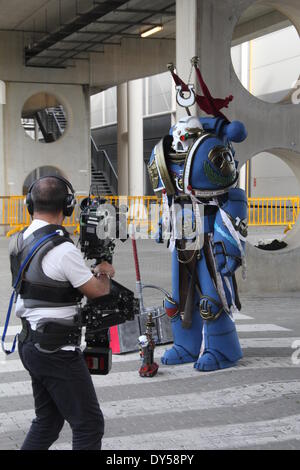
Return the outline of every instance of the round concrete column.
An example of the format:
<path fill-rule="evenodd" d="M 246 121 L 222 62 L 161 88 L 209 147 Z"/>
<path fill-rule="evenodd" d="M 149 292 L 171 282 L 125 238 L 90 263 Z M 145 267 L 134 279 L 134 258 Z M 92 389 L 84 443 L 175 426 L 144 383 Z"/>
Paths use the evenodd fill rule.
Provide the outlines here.
<path fill-rule="evenodd" d="M 144 195 L 144 169 L 143 146 L 143 85 L 142 78 L 138 80 L 130 81 L 128 84 L 128 130 L 129 164 L 129 195 L 140 196 Z"/>
<path fill-rule="evenodd" d="M 128 123 L 127 88 L 127 82 L 117 86 L 117 120 L 118 124 L 117 129 L 117 151 L 118 155 L 117 159 L 118 165 L 118 195 L 128 195 L 129 193 L 128 180 L 129 182 L 128 157 Z"/>
<path fill-rule="evenodd" d="M 6 184 L 5 177 L 6 173 L 5 168 L 5 163 L 4 140 L 4 108 L 6 101 L 5 83 L 4 82 L 0 80 L 0 195 L 6 195 Z"/>
<path fill-rule="evenodd" d="M 194 68 L 191 72 L 191 64 L 190 59 L 196 55 L 197 21 L 197 4 L 196 0 L 176 0 L 176 67 L 180 76 L 185 81 L 189 81 L 196 85 Z M 177 121 L 182 117 L 186 116 L 187 114 L 185 109 L 177 105 L 176 110 L 176 119 Z M 194 104 L 190 109 L 191 115 L 198 115 L 199 111 Z"/>

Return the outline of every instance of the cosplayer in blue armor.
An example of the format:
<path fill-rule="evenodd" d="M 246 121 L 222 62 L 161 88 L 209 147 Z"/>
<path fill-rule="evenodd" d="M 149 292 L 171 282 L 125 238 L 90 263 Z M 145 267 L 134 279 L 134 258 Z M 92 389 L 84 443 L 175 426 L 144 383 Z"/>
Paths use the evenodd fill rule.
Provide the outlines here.
<path fill-rule="evenodd" d="M 169 136 L 165 136 L 153 150 L 148 166 L 150 178 L 155 192 L 163 197 L 164 220 L 169 219 L 173 242 L 172 251 L 172 298 L 166 298 L 164 303 L 167 315 L 171 318 L 174 346 L 165 352 L 161 363 L 170 365 L 194 362 L 194 367 L 200 371 L 210 371 L 234 366 L 242 356 L 240 345 L 232 313 L 240 308 L 234 272 L 244 263 L 244 249 L 247 232 L 247 199 L 244 191 L 237 187 L 238 173 L 232 142 L 242 142 L 247 135 L 244 125 L 240 121 L 229 122 L 225 116 L 217 112 L 218 116 L 202 118 L 191 116 L 181 119 L 171 130 Z M 188 247 L 186 237 L 177 238 L 176 218 L 170 216 L 172 204 L 180 205 L 184 222 L 186 204 L 192 207 L 193 223 L 197 227 L 197 214 L 202 207 L 202 246 L 196 244 L 200 233 L 194 232 L 194 247 L 191 251 Z"/>

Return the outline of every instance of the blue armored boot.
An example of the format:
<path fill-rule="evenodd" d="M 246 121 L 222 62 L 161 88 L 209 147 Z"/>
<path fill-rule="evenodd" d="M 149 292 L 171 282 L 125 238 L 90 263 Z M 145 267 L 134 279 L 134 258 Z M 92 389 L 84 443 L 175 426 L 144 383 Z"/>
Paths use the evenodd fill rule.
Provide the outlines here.
<path fill-rule="evenodd" d="M 238 361 L 243 356 L 234 322 L 227 313 L 223 311 L 218 319 L 210 321 L 208 320 L 204 321 L 203 342 L 204 340 L 204 352 L 194 365 L 195 368 L 200 371 L 212 371 L 232 367 L 236 365 Z"/>

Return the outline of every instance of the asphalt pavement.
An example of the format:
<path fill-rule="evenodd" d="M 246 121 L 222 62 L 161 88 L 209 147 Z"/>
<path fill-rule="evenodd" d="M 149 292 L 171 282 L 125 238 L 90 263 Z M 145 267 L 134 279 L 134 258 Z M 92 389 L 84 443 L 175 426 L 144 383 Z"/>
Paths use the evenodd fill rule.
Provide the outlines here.
<path fill-rule="evenodd" d="M 244 355 L 236 368 L 204 373 L 196 371 L 191 364 L 172 366 L 160 365 L 157 376 L 153 378 L 141 378 L 138 374 L 140 359 L 137 351 L 113 356 L 112 371 L 106 376 L 93 376 L 96 391 L 106 420 L 106 431 L 103 441 L 103 450 L 135 450 L 146 449 L 169 450 L 218 449 L 300 449 L 300 293 L 285 292 L 254 297 L 244 295 L 242 299 L 243 309 L 235 318 Z M 24 370 L 16 352 L 7 358 L 0 352 L 0 450 L 19 449 L 34 416 L 30 377 Z M 156 284 L 170 291 L 171 287 L 170 253 L 164 245 L 158 245 L 152 240 L 138 241 L 142 282 Z M 116 280 L 135 290 L 135 275 L 131 243 L 117 243 L 114 261 L 116 272 Z M 0 237 L 0 270 L 1 274 L 0 293 L 0 328 L 1 334 L 11 290 L 6 237 Z M 51 449 L 71 449 L 71 430 L 66 423 L 60 436 Z M 145 300 L 147 305 L 161 304 L 162 298 L 159 292 L 147 292 Z M 7 343 L 11 343 L 13 336 L 20 328 L 20 321 L 13 316 L 10 325 Z M 155 359 L 159 362 L 162 352 L 171 345 L 161 345 L 155 349 Z"/>

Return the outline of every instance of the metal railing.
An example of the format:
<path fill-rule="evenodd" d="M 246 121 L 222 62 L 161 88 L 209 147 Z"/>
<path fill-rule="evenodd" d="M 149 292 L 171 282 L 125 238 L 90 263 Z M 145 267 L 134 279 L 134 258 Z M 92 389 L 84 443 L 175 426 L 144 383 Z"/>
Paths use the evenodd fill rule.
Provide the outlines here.
<path fill-rule="evenodd" d="M 300 197 L 275 197 L 273 198 L 248 198 L 249 211 L 248 214 L 248 220 L 249 226 L 287 226 L 291 227 L 295 224 L 300 212 Z M 127 206 L 127 222 L 142 227 L 147 227 L 149 231 L 153 230 L 159 219 L 161 212 L 161 199 L 154 196 L 103 196 L 109 203 L 119 207 L 123 205 Z M 8 236 L 30 224 L 30 217 L 24 202 L 24 196 L 0 196 L 0 225 L 8 228 Z M 78 203 L 71 217 L 66 218 L 64 222 L 64 226 L 73 228 L 75 232 L 79 230 L 80 201 L 87 195 L 78 195 L 76 198 Z"/>
<path fill-rule="evenodd" d="M 62 135 L 63 131 L 56 117 L 54 112 L 45 109 L 37 112 L 35 116 L 38 123 L 39 127 L 44 139 L 47 143 L 55 141 Z"/>
<path fill-rule="evenodd" d="M 293 225 L 295 224 L 300 211 L 300 196 L 295 197 L 283 197 L 261 198 L 248 198 L 248 222 L 249 226 L 282 226 Z"/>
<path fill-rule="evenodd" d="M 104 197 L 109 205 L 111 204 L 119 208 L 122 204 L 126 206 L 127 218 L 128 225 L 133 224 L 140 227 L 145 227 L 151 231 L 155 222 L 159 220 L 160 208 L 160 200 L 154 196 L 113 196 L 109 195 Z M 30 216 L 26 208 L 24 196 L 0 196 L 0 226 L 8 227 L 7 237 L 22 229 L 30 224 Z M 79 230 L 80 201 L 88 196 L 84 195 L 76 195 L 77 205 L 71 217 L 65 218 L 63 226 L 73 228 L 75 234 Z M 152 218 L 147 217 L 151 212 Z"/>
<path fill-rule="evenodd" d="M 115 194 L 118 189 L 118 177 L 107 153 L 104 149 L 99 149 L 96 144 L 92 136 L 91 137 L 91 143 L 92 161 L 92 165 L 93 171 L 98 172 L 102 172 L 112 193 Z"/>

